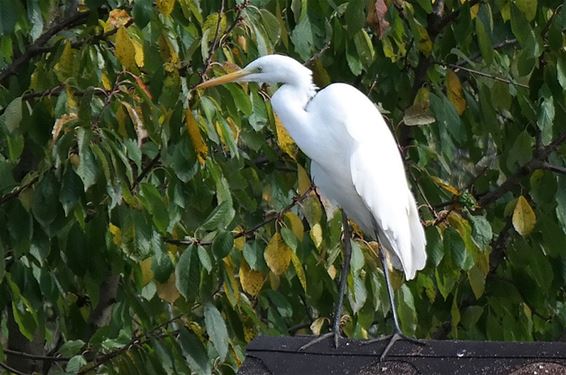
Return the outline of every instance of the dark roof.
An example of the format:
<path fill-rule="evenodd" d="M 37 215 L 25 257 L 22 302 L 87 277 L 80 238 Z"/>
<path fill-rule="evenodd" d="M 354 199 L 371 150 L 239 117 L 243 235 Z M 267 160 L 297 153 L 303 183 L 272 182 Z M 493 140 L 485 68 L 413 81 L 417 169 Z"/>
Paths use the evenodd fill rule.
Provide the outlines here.
<path fill-rule="evenodd" d="M 246 359 L 239 373 L 244 375 L 283 374 L 299 375 L 334 374 L 462 374 L 484 374 L 543 375 L 566 374 L 566 342 L 528 342 L 530 343 L 438 340 L 421 340 L 427 345 L 421 346 L 405 341 L 398 341 L 389 353 L 385 361 L 380 362 L 379 358 L 385 346 L 385 341 L 364 342 L 343 339 L 339 348 L 334 350 L 331 338 L 313 345 L 304 351 L 297 350 L 314 338 L 310 336 L 282 337 L 267 337 L 263 336 L 255 339 L 247 348 Z"/>

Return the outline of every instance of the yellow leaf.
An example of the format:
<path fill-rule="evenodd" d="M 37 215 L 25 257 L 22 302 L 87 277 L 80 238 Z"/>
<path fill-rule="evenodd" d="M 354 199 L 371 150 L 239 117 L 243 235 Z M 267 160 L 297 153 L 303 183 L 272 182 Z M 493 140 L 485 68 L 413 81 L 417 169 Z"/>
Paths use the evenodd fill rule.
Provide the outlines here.
<path fill-rule="evenodd" d="M 426 28 L 415 20 L 414 30 L 417 38 L 417 49 L 425 55 L 428 56 L 431 54 L 433 45 L 432 46 L 432 41 L 430 37 Z"/>
<path fill-rule="evenodd" d="M 225 274 L 228 280 L 224 280 L 223 287 L 225 293 L 232 307 L 236 307 L 239 302 L 240 298 L 240 290 L 239 285 L 234 275 L 235 274 L 234 269 L 232 262 L 229 257 L 224 258 Z"/>
<path fill-rule="evenodd" d="M 131 18 L 126 10 L 122 9 L 114 9 L 109 12 L 108 19 L 104 27 L 104 31 L 107 32 L 125 26 L 129 22 Z"/>
<path fill-rule="evenodd" d="M 466 102 L 464 97 L 461 83 L 457 75 L 452 70 L 448 70 L 446 78 L 446 84 L 447 94 L 448 98 L 454 106 L 458 114 L 462 115 L 466 108 Z"/>
<path fill-rule="evenodd" d="M 133 44 L 134 50 L 134 54 L 135 62 L 138 67 L 143 67 L 144 65 L 144 54 L 143 47 L 141 43 L 141 42 L 134 38 L 130 38 Z"/>
<path fill-rule="evenodd" d="M 168 302 L 172 304 L 180 297 L 180 294 L 176 287 L 175 280 L 175 273 L 172 273 L 168 280 L 164 283 L 157 283 L 157 293 L 159 297 L 163 300 Z"/>
<path fill-rule="evenodd" d="M 154 274 L 152 270 L 152 257 L 149 257 L 145 259 L 140 263 L 140 267 L 142 276 L 142 285 L 144 286 L 148 284 L 149 282 L 153 280 L 154 276 Z"/>
<path fill-rule="evenodd" d="M 233 119 L 231 117 L 227 117 L 226 120 L 229 126 L 232 131 L 234 142 L 237 143 L 239 138 L 240 133 L 240 129 Z"/>
<path fill-rule="evenodd" d="M 239 275 L 240 281 L 242 288 L 245 292 L 253 297 L 257 296 L 261 290 L 265 281 L 265 277 L 263 273 L 257 271 L 251 270 L 249 266 L 244 259 L 242 260 L 239 271 Z"/>
<path fill-rule="evenodd" d="M 315 245 L 317 249 L 320 249 L 323 239 L 322 227 L 319 223 L 315 223 L 317 224 L 313 225 L 310 231 L 310 236 Z"/>
<path fill-rule="evenodd" d="M 470 7 L 470 11 L 471 19 L 473 20 L 476 18 L 479 11 L 479 5 L 481 4 L 474 4 L 474 5 Z M 509 7 L 509 3 L 508 3 L 502 7 L 503 8 L 504 8 L 506 5 L 508 9 L 510 9 Z M 503 16 L 504 13 L 504 12 L 501 8 L 501 12 Z M 508 18 L 506 19 L 503 17 L 505 21 L 506 20 L 510 19 Z"/>
<path fill-rule="evenodd" d="M 274 114 L 275 126 L 276 128 L 277 142 L 280 148 L 289 156 L 294 159 L 296 158 L 297 149 L 296 145 L 277 115 Z"/>
<path fill-rule="evenodd" d="M 434 176 L 430 177 L 435 184 L 453 195 L 459 196 L 461 194 L 460 193 L 459 189 L 451 185 L 445 181 L 438 177 Z"/>
<path fill-rule="evenodd" d="M 72 89 L 68 86 L 67 86 L 65 91 L 67 96 L 66 107 L 68 112 L 71 113 L 77 112 L 78 106 L 78 104 Z"/>
<path fill-rule="evenodd" d="M 304 236 L 304 226 L 301 219 L 299 218 L 297 214 L 291 211 L 287 211 L 284 216 L 284 217 L 294 235 L 301 241 L 303 240 Z"/>
<path fill-rule="evenodd" d="M 173 9 L 175 4 L 175 0 L 157 0 L 156 3 L 159 10 L 163 15 L 168 16 L 170 15 Z"/>
<path fill-rule="evenodd" d="M 291 261 L 292 250 L 286 245 L 281 236 L 277 231 L 273 236 L 267 245 L 264 253 L 264 257 L 268 266 L 272 272 L 276 275 L 282 275 L 287 269 Z"/>
<path fill-rule="evenodd" d="M 145 128 L 141 117 L 137 110 L 128 103 L 124 101 L 120 101 L 126 109 L 132 122 L 134 125 L 134 129 L 137 135 L 138 145 L 142 145 L 144 140 L 149 136 Z"/>
<path fill-rule="evenodd" d="M 102 72 L 101 81 L 102 81 L 102 85 L 105 90 L 111 90 L 112 88 L 112 83 L 111 83 L 107 73 L 106 72 Z"/>
<path fill-rule="evenodd" d="M 136 70 L 135 48 L 133 43 L 127 31 L 124 27 L 120 27 L 116 34 L 115 45 L 115 49 L 116 57 L 126 70 Z"/>
<path fill-rule="evenodd" d="M 56 120 L 52 130 L 52 141 L 55 142 L 65 125 L 77 119 L 78 117 L 76 113 L 73 113 L 69 114 L 65 114 Z"/>
<path fill-rule="evenodd" d="M 531 233 L 535 226 L 536 222 L 536 216 L 534 211 L 527 201 L 524 196 L 520 196 L 517 201 L 513 214 L 512 219 L 512 223 L 515 229 L 520 235 L 524 237 Z"/>
<path fill-rule="evenodd" d="M 245 236 L 239 234 L 243 232 L 245 230 L 240 226 L 236 226 L 232 232 L 234 236 L 235 236 L 239 235 L 239 237 L 238 238 L 234 238 L 234 247 L 240 251 L 243 251 L 246 241 L 246 240 Z"/>
<path fill-rule="evenodd" d="M 327 268 L 327 272 L 331 279 L 334 281 L 337 275 L 337 271 L 336 267 L 332 264 Z"/>
<path fill-rule="evenodd" d="M 166 62 L 167 61 L 164 65 L 164 68 L 167 72 L 172 73 L 174 72 L 177 73 L 177 68 L 179 65 L 179 59 L 178 52 L 175 46 L 168 37 L 162 34 L 159 40 L 159 45 L 161 54 Z"/>
<path fill-rule="evenodd" d="M 298 183 L 298 193 L 301 195 L 305 193 L 310 187 L 311 186 L 311 182 L 309 177 L 306 171 L 301 165 L 297 163 Z"/>
<path fill-rule="evenodd" d="M 268 275 L 270 286 L 272 290 L 278 290 L 278 289 L 280 285 L 280 277 L 272 272 L 271 271 Z"/>
<path fill-rule="evenodd" d="M 434 122 L 436 120 L 429 109 L 430 107 L 430 93 L 428 87 L 421 87 L 418 91 L 416 95 L 412 106 L 406 109 L 403 119 L 406 125 L 412 126 L 417 125 L 426 125 Z"/>
<path fill-rule="evenodd" d="M 311 325 L 310 324 L 310 328 L 312 332 L 315 336 L 320 336 L 322 328 L 325 322 L 330 322 L 330 320 L 326 317 L 320 317 L 316 319 L 315 319 Z"/>
<path fill-rule="evenodd" d="M 65 46 L 61 55 L 58 61 L 54 66 L 54 70 L 59 80 L 64 81 L 68 78 L 72 76 L 76 66 L 75 56 L 75 52 L 73 49 L 70 41 L 66 41 Z"/>
<path fill-rule="evenodd" d="M 185 123 L 190 139 L 197 154 L 197 158 L 202 167 L 204 165 L 208 154 L 208 148 L 202 137 L 196 120 L 190 108 L 187 108 L 185 112 Z"/>
<path fill-rule="evenodd" d="M 111 223 L 110 222 L 108 229 L 112 236 L 113 243 L 118 246 L 120 246 L 122 242 L 121 229 L 117 226 Z"/>
<path fill-rule="evenodd" d="M 300 260 L 297 255 L 293 252 L 291 252 L 291 259 L 297 276 L 306 294 L 307 288 L 306 278 L 303 267 Z"/>

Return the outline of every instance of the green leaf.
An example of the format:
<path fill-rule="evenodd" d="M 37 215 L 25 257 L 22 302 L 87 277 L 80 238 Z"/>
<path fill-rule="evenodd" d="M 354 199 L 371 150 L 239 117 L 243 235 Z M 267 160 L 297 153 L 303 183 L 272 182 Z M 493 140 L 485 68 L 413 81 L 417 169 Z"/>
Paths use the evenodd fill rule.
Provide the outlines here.
<path fill-rule="evenodd" d="M 81 355 L 74 355 L 69 361 L 66 366 L 65 371 L 68 373 L 78 373 L 80 369 L 88 363 L 86 359 Z"/>
<path fill-rule="evenodd" d="M 566 177 L 562 176 L 558 176 L 558 188 L 556 194 L 556 203 L 557 203 L 555 211 L 556 211 L 556 215 L 558 219 L 561 223 L 564 229 L 566 226 Z"/>
<path fill-rule="evenodd" d="M 358 54 L 354 47 L 350 44 L 348 44 L 346 51 L 346 59 L 351 72 L 356 76 L 358 76 L 361 74 L 363 67 Z"/>
<path fill-rule="evenodd" d="M 273 44 L 276 44 L 280 37 L 281 32 L 280 25 L 279 21 L 276 16 L 275 16 L 266 9 L 262 8 L 259 10 L 263 26 L 265 28 L 267 36 L 268 36 Z"/>
<path fill-rule="evenodd" d="M 516 170 L 521 167 L 529 161 L 532 157 L 532 149 L 533 139 L 525 130 L 518 135 L 509 151 L 509 155 L 507 159 L 507 168 L 512 171 Z"/>
<path fill-rule="evenodd" d="M 234 237 L 232 233 L 227 231 L 219 231 L 215 237 L 212 244 L 212 249 L 213 253 L 217 260 L 222 259 L 228 255 L 232 249 L 234 244 Z"/>
<path fill-rule="evenodd" d="M 298 242 L 296 237 L 292 231 L 292 230 L 286 227 L 282 227 L 280 230 L 281 236 L 284 242 L 294 251 L 296 251 L 298 246 Z"/>
<path fill-rule="evenodd" d="M 79 352 L 85 345 L 85 341 L 79 339 L 77 340 L 70 340 L 66 342 L 58 349 L 58 353 L 62 355 L 62 356 L 69 357 L 73 356 Z"/>
<path fill-rule="evenodd" d="M 351 243 L 352 252 L 350 264 L 351 269 L 350 272 L 354 274 L 357 274 L 363 267 L 365 263 L 365 261 L 364 256 L 360 247 L 355 241 L 350 241 Z"/>
<path fill-rule="evenodd" d="M 464 240 L 460 235 L 460 234 L 451 228 L 447 228 L 444 234 L 444 245 L 446 249 L 450 249 L 454 262 L 458 265 L 461 270 L 466 271 L 470 270 L 474 264 L 474 260 L 472 255 L 470 251 L 465 245 Z"/>
<path fill-rule="evenodd" d="M 211 259 L 206 249 L 198 244 L 197 249 L 197 251 L 200 262 L 202 266 L 206 269 L 209 274 L 213 267 Z"/>
<path fill-rule="evenodd" d="M 486 276 L 477 265 L 473 266 L 468 272 L 468 280 L 472 290 L 476 299 L 479 299 L 484 293 L 485 288 Z"/>
<path fill-rule="evenodd" d="M 535 18 L 537 10 L 537 0 L 517 0 L 513 3 L 515 3 L 517 7 L 525 16 L 528 21 L 532 21 Z"/>
<path fill-rule="evenodd" d="M 477 246 L 482 250 L 489 246 L 491 241 L 493 237 L 493 233 L 491 225 L 487 219 L 483 216 L 479 216 L 469 215 L 469 218 L 472 224 L 472 237 Z"/>
<path fill-rule="evenodd" d="M 545 145 L 549 144 L 552 140 L 553 132 L 553 125 L 555 114 L 554 102 L 553 98 L 550 94 L 546 97 L 545 97 L 541 104 L 538 115 L 537 125 L 541 131 L 541 139 L 543 144 Z"/>
<path fill-rule="evenodd" d="M 79 150 L 79 164 L 76 168 L 75 171 L 82 180 L 85 193 L 94 183 L 95 183 L 98 175 L 98 170 L 94 155 L 90 149 L 91 136 L 89 132 L 83 128 L 77 128 L 77 139 Z"/>
<path fill-rule="evenodd" d="M 133 8 L 133 14 L 136 25 L 141 29 L 142 29 L 148 24 L 153 13 L 152 0 L 135 0 Z"/>
<path fill-rule="evenodd" d="M 65 212 L 65 216 L 68 216 L 73 209 L 81 198 L 82 192 L 82 183 L 80 179 L 74 171 L 70 168 L 65 168 L 62 184 L 59 195 L 59 200 Z"/>
<path fill-rule="evenodd" d="M 493 57 L 493 49 L 491 39 L 482 20 L 478 16 L 476 19 L 476 32 L 479 46 L 481 54 L 487 65 L 492 63 Z"/>
<path fill-rule="evenodd" d="M 153 222 L 157 228 L 161 233 L 166 233 L 169 223 L 169 215 L 167 210 L 167 206 L 164 202 L 160 193 L 155 186 L 148 183 L 141 183 L 141 195 L 143 203 L 146 208 L 150 213 L 152 217 Z"/>
<path fill-rule="evenodd" d="M 560 84 L 562 88 L 566 90 L 566 58 L 564 55 L 560 55 L 557 60 L 557 77 Z"/>
<path fill-rule="evenodd" d="M 59 186 L 53 172 L 47 172 L 43 177 L 35 188 L 32 200 L 32 211 L 37 221 L 44 227 L 48 227 L 55 219 L 57 215 L 57 210 L 59 206 L 57 196 L 58 196 Z"/>
<path fill-rule="evenodd" d="M 438 266 L 435 270 L 435 276 L 437 285 L 440 292 L 445 301 L 454 288 L 456 284 L 460 277 L 460 272 L 452 261 L 450 256 L 445 256 Z"/>
<path fill-rule="evenodd" d="M 5 249 L 3 244 L 0 240 L 0 282 L 1 284 L 3 280 L 6 273 L 6 266 L 5 262 L 6 258 Z"/>
<path fill-rule="evenodd" d="M 320 30 L 315 24 L 311 23 L 310 19 L 305 12 L 305 14 L 301 15 L 300 21 L 298 23 L 291 33 L 291 39 L 295 47 L 295 50 L 303 60 L 307 60 L 311 56 L 314 51 L 315 41 L 316 35 L 320 34 Z"/>
<path fill-rule="evenodd" d="M 228 352 L 229 337 L 225 321 L 217 308 L 211 303 L 206 303 L 204 307 L 204 314 L 206 329 L 208 335 L 220 357 L 221 362 L 225 360 Z"/>
<path fill-rule="evenodd" d="M 22 97 L 17 97 L 9 103 L 4 112 L 0 118 L 0 121 L 6 129 L 7 129 L 8 133 L 12 133 L 18 129 L 20 124 L 22 120 Z"/>
<path fill-rule="evenodd" d="M 191 245 L 182 252 L 175 269 L 176 281 L 176 286 L 181 295 L 189 302 L 193 301 L 196 297 L 200 278 L 199 261 L 197 251 L 195 246 Z"/>
<path fill-rule="evenodd" d="M 354 274 L 350 273 L 348 277 L 348 291 L 349 289 L 348 297 L 353 313 L 356 314 L 364 305 L 367 299 L 367 290 L 364 281 L 359 274 Z"/>
<path fill-rule="evenodd" d="M 153 270 L 155 280 L 161 283 L 165 283 L 169 278 L 171 274 L 174 270 L 174 266 L 168 253 L 161 250 L 153 256 L 152 263 L 152 272 Z"/>
<path fill-rule="evenodd" d="M 213 210 L 205 220 L 201 227 L 206 230 L 219 229 L 223 229 L 228 223 L 231 219 L 230 215 L 232 208 L 230 202 L 224 201 L 214 208 Z"/>
<path fill-rule="evenodd" d="M 207 375 L 211 374 L 211 366 L 205 349 L 195 334 L 183 328 L 179 332 L 179 336 L 182 348 L 191 369 L 191 370 L 200 375 Z"/>
<path fill-rule="evenodd" d="M 362 63 L 366 68 L 371 65 L 375 57 L 375 51 L 371 39 L 365 30 L 361 29 L 363 30 L 358 31 L 354 36 L 354 43 L 357 52 L 360 57 Z"/>
<path fill-rule="evenodd" d="M 398 313 L 400 321 L 403 331 L 408 333 L 409 335 L 413 335 L 416 329 L 417 316 L 416 311 L 413 295 L 409 287 L 404 283 L 399 290 L 398 297 Z"/>
<path fill-rule="evenodd" d="M 361 0 L 350 0 L 346 9 L 345 16 L 345 20 L 348 30 L 348 34 L 353 35 L 356 33 L 364 26 L 366 19 L 365 11 L 366 7 L 365 1 Z"/>

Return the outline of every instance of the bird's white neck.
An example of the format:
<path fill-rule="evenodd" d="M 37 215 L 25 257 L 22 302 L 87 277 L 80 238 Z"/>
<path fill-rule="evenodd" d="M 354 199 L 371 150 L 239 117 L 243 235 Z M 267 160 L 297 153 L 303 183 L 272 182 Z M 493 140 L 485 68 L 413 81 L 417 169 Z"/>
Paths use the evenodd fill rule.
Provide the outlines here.
<path fill-rule="evenodd" d="M 275 93 L 272 97 L 271 101 L 272 107 L 291 136 L 300 148 L 310 157 L 308 150 L 313 146 L 307 143 L 315 139 L 314 134 L 314 129 L 310 126 L 309 115 L 307 108 L 310 101 L 316 93 L 316 86 L 313 85 L 312 81 L 309 76 L 308 78 L 297 82 L 283 84 Z"/>

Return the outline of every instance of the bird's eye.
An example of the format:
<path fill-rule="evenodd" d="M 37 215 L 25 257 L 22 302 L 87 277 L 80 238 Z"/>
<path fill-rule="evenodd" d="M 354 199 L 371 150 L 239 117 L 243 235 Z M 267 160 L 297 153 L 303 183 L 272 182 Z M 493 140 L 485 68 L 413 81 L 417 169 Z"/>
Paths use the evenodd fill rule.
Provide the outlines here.
<path fill-rule="evenodd" d="M 263 68 L 261 67 L 257 67 L 256 69 L 257 73 L 261 73 L 263 70 Z"/>

